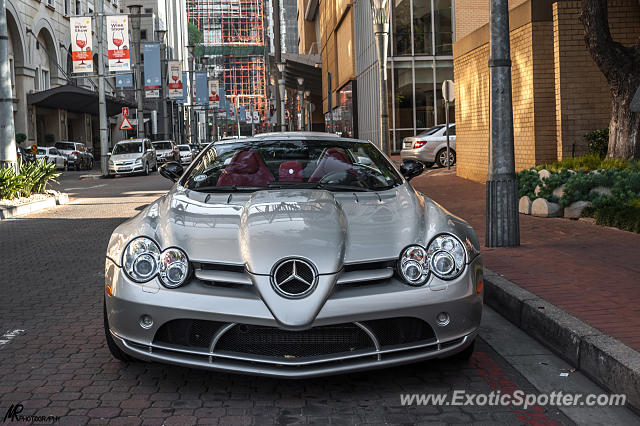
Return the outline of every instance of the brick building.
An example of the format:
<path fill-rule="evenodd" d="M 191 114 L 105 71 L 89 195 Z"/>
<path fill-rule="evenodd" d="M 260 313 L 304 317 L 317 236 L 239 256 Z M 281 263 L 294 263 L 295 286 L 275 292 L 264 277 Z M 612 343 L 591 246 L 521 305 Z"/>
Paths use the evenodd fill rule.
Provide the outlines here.
<path fill-rule="evenodd" d="M 579 20 L 581 1 L 518 0 L 510 2 L 510 27 L 516 169 L 520 170 L 538 164 L 585 153 L 588 146 L 583 134 L 593 130 L 608 127 L 611 110 L 611 99 L 607 82 L 593 61 L 584 44 L 584 29 Z M 456 106 L 458 175 L 478 181 L 486 180 L 488 163 L 489 121 L 489 48 L 488 3 L 477 0 L 457 0 L 456 5 L 456 42 L 453 50 L 456 87 Z M 609 21 L 613 39 L 627 45 L 633 45 L 640 36 L 640 4 L 635 0 L 609 0 Z"/>

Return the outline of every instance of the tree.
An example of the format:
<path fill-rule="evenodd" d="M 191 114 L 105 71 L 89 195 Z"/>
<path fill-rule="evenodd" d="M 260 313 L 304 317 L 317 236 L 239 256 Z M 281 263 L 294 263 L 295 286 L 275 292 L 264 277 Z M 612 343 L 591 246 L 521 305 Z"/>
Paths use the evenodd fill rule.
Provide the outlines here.
<path fill-rule="evenodd" d="M 631 113 L 630 105 L 635 92 L 640 86 L 640 38 L 633 48 L 625 46 L 613 40 L 609 28 L 607 0 L 582 0 L 580 19 L 585 29 L 585 40 L 587 48 L 596 64 L 605 77 L 610 87 L 612 98 L 612 110 L 609 133 L 608 157 L 625 158 L 640 158 L 640 113 Z"/>
<path fill-rule="evenodd" d="M 188 41 L 189 45 L 197 46 L 201 44 L 203 40 L 203 35 L 201 31 L 192 23 L 188 23 Z"/>

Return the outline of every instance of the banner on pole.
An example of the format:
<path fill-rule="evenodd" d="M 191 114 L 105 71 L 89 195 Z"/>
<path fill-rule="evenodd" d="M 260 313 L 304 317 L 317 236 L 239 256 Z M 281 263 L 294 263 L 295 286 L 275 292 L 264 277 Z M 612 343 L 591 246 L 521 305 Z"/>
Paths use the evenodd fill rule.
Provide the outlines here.
<path fill-rule="evenodd" d="M 92 32 L 92 17 L 70 17 L 70 27 L 72 43 L 72 51 L 73 73 L 82 73 L 93 72 Z"/>
<path fill-rule="evenodd" d="M 245 120 L 248 124 L 252 124 L 253 123 L 253 119 L 251 111 L 245 110 Z"/>
<path fill-rule="evenodd" d="M 177 98 L 176 103 L 181 104 L 187 104 L 188 102 L 189 91 L 188 88 L 189 85 L 188 76 L 187 72 L 182 72 L 182 93 L 181 97 Z"/>
<path fill-rule="evenodd" d="M 238 109 L 238 118 L 241 123 L 243 123 L 247 121 L 247 114 L 244 106 L 240 106 Z"/>
<path fill-rule="evenodd" d="M 108 66 L 110 71 L 131 71 L 130 60 L 128 15 L 106 15 L 107 34 Z"/>
<path fill-rule="evenodd" d="M 207 72 L 195 72 L 195 104 L 207 104 L 209 100 L 208 93 Z"/>
<path fill-rule="evenodd" d="M 161 74 L 160 51 L 160 43 L 143 43 L 144 63 L 144 67 L 145 93 L 147 98 L 159 98 L 159 94 L 161 85 Z"/>
<path fill-rule="evenodd" d="M 131 72 L 116 72 L 116 88 L 124 88 L 133 87 L 133 76 Z"/>
<path fill-rule="evenodd" d="M 218 117 L 221 118 L 226 118 L 227 106 L 226 96 L 224 87 L 220 86 L 218 88 L 219 97 L 218 108 Z"/>
<path fill-rule="evenodd" d="M 210 80 L 209 83 L 209 101 L 210 107 L 215 108 L 219 108 L 220 104 L 219 99 L 219 92 L 218 81 L 214 80 Z"/>
<path fill-rule="evenodd" d="M 183 84 L 184 78 L 182 70 L 182 65 L 180 61 L 170 60 L 172 61 L 168 61 L 167 73 L 168 85 L 168 98 L 173 99 L 180 99 L 183 95 Z"/>

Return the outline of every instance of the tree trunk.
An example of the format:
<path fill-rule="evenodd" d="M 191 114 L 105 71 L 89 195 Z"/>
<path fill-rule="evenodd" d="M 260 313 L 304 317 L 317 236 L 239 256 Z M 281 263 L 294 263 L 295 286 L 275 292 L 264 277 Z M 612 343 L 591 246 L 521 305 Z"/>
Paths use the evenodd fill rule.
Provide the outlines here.
<path fill-rule="evenodd" d="M 640 113 L 631 113 L 630 108 L 631 102 L 636 90 L 640 87 L 640 39 L 634 47 L 627 47 L 613 40 L 610 33 L 608 18 L 607 0 L 583 0 L 580 18 L 585 28 L 585 40 L 586 46 L 596 64 L 605 77 L 610 86 L 612 101 L 612 113 L 610 123 L 608 152 L 607 157 L 611 157 L 627 159 L 632 157 L 640 159 Z"/>
<path fill-rule="evenodd" d="M 607 157 L 624 159 L 635 158 L 640 158 L 640 113 L 632 113 L 630 109 L 631 102 L 637 87 L 630 87 L 618 88 L 617 90 L 612 87 L 612 113 L 610 123 L 609 141 Z"/>

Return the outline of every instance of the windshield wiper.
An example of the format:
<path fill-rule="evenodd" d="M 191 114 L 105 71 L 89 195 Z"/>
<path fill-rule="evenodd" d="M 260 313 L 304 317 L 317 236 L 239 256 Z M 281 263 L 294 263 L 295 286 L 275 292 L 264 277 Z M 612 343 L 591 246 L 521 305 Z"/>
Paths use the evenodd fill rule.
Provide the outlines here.
<path fill-rule="evenodd" d="M 368 188 L 342 184 L 315 182 L 270 182 L 268 188 L 273 189 L 321 189 L 331 191 L 345 191 L 368 192 L 372 192 L 373 190 Z"/>
<path fill-rule="evenodd" d="M 224 192 L 251 192 L 268 189 L 266 187 L 258 186 L 248 186 L 230 185 L 225 186 L 206 186 L 202 187 L 188 188 L 194 191 L 207 193 Z"/>

